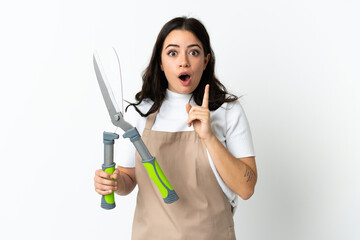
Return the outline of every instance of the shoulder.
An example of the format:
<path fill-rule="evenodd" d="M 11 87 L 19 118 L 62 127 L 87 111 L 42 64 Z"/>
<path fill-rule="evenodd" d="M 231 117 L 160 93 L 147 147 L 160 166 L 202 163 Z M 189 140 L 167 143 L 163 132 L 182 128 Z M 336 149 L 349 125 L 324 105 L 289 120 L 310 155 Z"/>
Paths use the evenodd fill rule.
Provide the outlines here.
<path fill-rule="evenodd" d="M 226 103 L 225 107 L 226 111 L 225 115 L 227 127 L 227 130 L 238 127 L 247 127 L 248 124 L 246 115 L 244 109 L 239 100 L 234 101 L 229 103 Z"/>
<path fill-rule="evenodd" d="M 230 135 L 238 133 L 242 131 L 241 129 L 248 127 L 248 122 L 243 108 L 239 100 L 237 100 L 232 102 L 224 103 L 216 110 L 211 112 L 211 121 L 214 132 L 215 131 L 218 138 L 226 138 Z"/>
<path fill-rule="evenodd" d="M 236 116 L 241 117 L 239 116 L 245 115 L 244 109 L 243 108 L 239 100 L 233 101 L 234 102 L 225 103 L 220 107 L 224 109 L 225 109 L 226 115 L 227 113 L 227 118 L 234 116 L 234 117 Z"/>
<path fill-rule="evenodd" d="M 239 117 L 245 115 L 244 109 L 243 108 L 239 100 L 236 100 L 232 102 L 226 102 L 222 104 L 219 108 L 214 111 L 213 110 L 214 114 L 215 115 L 219 117 L 222 118 L 227 121 L 232 119 L 233 118 Z"/>

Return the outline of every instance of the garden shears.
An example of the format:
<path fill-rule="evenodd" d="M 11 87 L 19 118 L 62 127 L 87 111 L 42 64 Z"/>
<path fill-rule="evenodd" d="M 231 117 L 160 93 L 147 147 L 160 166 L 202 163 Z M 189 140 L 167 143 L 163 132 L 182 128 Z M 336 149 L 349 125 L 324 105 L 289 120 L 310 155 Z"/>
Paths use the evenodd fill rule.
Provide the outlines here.
<path fill-rule="evenodd" d="M 96 75 L 100 89 L 113 125 L 120 128 L 124 131 L 123 138 L 129 138 L 135 147 L 141 157 L 141 161 L 146 169 L 149 175 L 159 190 L 165 203 L 169 204 L 174 202 L 180 198 L 178 196 L 161 169 L 155 157 L 151 155 L 147 148 L 143 142 L 139 133 L 135 127 L 134 127 L 124 119 L 123 112 L 122 85 L 121 71 L 119 59 L 115 49 L 114 50 L 118 61 L 118 65 L 120 73 L 121 93 L 121 101 L 120 99 L 121 108 L 119 108 L 116 101 L 106 75 L 105 70 L 100 60 L 99 54 L 95 51 L 93 55 L 93 62 Z M 114 140 L 119 138 L 119 134 L 103 131 L 104 155 L 104 162 L 102 166 L 103 171 L 112 174 L 115 170 L 115 163 L 113 159 L 114 144 Z M 101 203 L 101 207 L 105 209 L 111 209 L 115 208 L 115 204 L 114 191 L 111 194 L 102 196 Z"/>

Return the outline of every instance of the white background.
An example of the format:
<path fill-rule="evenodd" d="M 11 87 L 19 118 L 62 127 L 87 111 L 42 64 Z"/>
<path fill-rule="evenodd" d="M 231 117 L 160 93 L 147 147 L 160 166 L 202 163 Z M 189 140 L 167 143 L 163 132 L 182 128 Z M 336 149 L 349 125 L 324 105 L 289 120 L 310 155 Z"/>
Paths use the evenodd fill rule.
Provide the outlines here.
<path fill-rule="evenodd" d="M 314 0 L 292 1 L 281 0 L 229 1 L 130 1 L 88 1 L 50 0 L 18 1 L 1 1 L 0 8 L 0 62 L 1 76 L 0 99 L 1 114 L 0 135 L 1 186 L 0 219 L 0 239 L 96 239 L 113 234 L 112 239 L 130 239 L 136 192 L 126 197 L 116 197 L 117 207 L 110 212 L 99 208 L 100 196 L 95 193 L 93 185 L 94 171 L 101 167 L 103 155 L 102 130 L 113 131 L 96 80 L 92 63 L 92 51 L 99 45 L 116 47 L 120 54 L 126 99 L 131 101 L 141 85 L 141 73 L 148 63 L 156 37 L 162 26 L 173 17 L 184 15 L 200 19 L 208 29 L 217 61 L 216 73 L 231 92 L 242 96 L 241 101 L 249 119 L 255 144 L 259 178 L 254 196 L 249 201 L 241 201 L 235 216 L 235 226 L 238 239 L 258 240 L 263 239 L 360 239 L 359 149 L 360 145 L 360 82 L 359 69 L 360 63 L 359 2 L 349 0 Z"/>

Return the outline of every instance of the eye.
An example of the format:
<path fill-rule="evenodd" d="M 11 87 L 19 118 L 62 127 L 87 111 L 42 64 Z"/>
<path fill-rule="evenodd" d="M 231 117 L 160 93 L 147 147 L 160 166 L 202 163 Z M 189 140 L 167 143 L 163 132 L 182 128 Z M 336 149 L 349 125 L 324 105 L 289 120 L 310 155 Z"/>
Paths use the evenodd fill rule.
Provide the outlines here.
<path fill-rule="evenodd" d="M 170 56 L 176 56 L 177 54 L 178 53 L 174 50 L 170 50 L 167 54 Z"/>
<path fill-rule="evenodd" d="M 197 56 L 201 53 L 197 50 L 192 50 L 188 53 L 193 56 Z"/>

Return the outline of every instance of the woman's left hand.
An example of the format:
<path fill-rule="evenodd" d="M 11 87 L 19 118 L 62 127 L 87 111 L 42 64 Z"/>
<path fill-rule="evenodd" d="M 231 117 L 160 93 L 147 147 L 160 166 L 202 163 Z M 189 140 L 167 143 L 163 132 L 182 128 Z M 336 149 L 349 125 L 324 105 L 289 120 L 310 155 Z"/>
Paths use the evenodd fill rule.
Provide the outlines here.
<path fill-rule="evenodd" d="M 201 106 L 195 106 L 197 105 L 191 106 L 190 104 L 186 104 L 186 108 L 188 115 L 188 123 L 187 121 L 189 128 L 192 124 L 194 128 L 194 129 L 201 139 L 204 140 L 208 139 L 213 136 L 213 135 L 210 124 L 210 111 L 208 107 L 209 97 L 209 85 L 206 85 L 203 100 L 203 102 Z"/>

